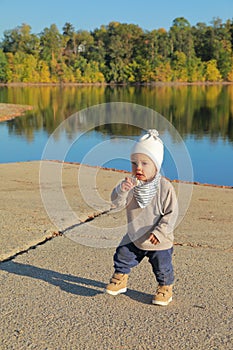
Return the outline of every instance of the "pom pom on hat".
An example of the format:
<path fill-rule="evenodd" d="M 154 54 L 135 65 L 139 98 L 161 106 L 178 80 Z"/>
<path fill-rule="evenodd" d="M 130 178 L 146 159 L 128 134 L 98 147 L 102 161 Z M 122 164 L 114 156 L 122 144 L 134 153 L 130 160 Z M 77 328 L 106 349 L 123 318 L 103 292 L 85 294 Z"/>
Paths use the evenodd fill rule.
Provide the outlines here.
<path fill-rule="evenodd" d="M 162 140 L 159 138 L 159 134 L 157 130 L 155 129 L 149 129 L 146 134 L 139 138 L 140 139 L 136 142 L 131 151 L 131 154 L 137 153 L 141 153 L 146 155 L 151 158 L 155 165 L 156 165 L 157 171 L 160 171 L 161 166 L 163 161 L 164 153 L 164 148 Z"/>

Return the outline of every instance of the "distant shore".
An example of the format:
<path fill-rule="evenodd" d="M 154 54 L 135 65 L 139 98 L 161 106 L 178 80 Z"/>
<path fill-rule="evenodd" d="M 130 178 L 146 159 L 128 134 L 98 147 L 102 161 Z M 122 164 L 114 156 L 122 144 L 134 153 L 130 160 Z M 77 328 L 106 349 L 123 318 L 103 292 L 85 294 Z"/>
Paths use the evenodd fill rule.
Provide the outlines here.
<path fill-rule="evenodd" d="M 0 83 L 0 87 L 8 86 L 9 87 L 19 87 L 38 86 L 42 86 L 40 87 L 47 86 L 45 87 L 54 86 L 77 86 L 81 87 L 90 86 L 96 87 L 103 86 L 109 86 L 113 87 L 126 86 L 152 86 L 150 87 L 157 86 L 204 86 L 217 85 L 233 85 L 233 80 L 232 82 L 228 81 L 224 81 L 214 82 L 208 81 L 186 82 L 174 81 L 166 82 L 158 81 L 156 82 L 146 82 L 124 83 L 105 83 L 107 82 L 99 83 L 90 83 L 68 82 L 62 82 L 36 83 L 32 83 L 28 82 L 28 83 L 19 82 L 13 83 L 15 82 L 9 83 Z"/>

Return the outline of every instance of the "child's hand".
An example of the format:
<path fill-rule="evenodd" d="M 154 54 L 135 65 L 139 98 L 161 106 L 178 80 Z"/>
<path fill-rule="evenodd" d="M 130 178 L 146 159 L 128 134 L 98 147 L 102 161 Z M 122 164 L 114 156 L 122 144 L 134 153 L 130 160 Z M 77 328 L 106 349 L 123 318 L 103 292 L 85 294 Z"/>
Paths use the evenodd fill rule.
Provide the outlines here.
<path fill-rule="evenodd" d="M 151 233 L 149 239 L 152 244 L 155 245 L 159 243 L 159 241 L 153 233 Z"/>
<path fill-rule="evenodd" d="M 127 177 L 122 181 L 121 186 L 121 190 L 125 192 L 129 191 L 131 189 L 135 186 L 135 184 L 132 178 Z"/>

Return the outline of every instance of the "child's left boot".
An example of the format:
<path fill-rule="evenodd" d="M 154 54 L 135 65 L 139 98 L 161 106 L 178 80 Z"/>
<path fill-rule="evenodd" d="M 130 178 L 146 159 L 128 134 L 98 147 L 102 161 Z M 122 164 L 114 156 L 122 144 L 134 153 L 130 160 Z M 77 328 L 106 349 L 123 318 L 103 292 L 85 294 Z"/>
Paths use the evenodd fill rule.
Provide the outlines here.
<path fill-rule="evenodd" d="M 158 285 L 156 293 L 152 301 L 152 304 L 163 306 L 167 306 L 172 300 L 172 285 L 168 285 L 164 286 Z"/>

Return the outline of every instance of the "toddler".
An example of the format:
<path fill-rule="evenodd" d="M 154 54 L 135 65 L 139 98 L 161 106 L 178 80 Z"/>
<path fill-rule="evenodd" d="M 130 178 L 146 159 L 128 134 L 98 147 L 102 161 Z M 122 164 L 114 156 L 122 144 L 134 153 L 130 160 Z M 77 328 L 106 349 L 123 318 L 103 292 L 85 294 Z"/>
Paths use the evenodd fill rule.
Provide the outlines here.
<path fill-rule="evenodd" d="M 132 178 L 126 177 L 113 191 L 111 195 L 111 200 L 116 207 L 126 206 L 127 220 L 127 232 L 118 246 L 114 255 L 114 267 L 115 271 L 106 288 L 107 294 L 116 295 L 126 292 L 128 276 L 132 268 L 138 265 L 144 257 L 147 257 L 152 269 L 158 284 L 156 293 L 152 300 L 153 304 L 165 306 L 169 304 L 172 300 L 172 286 L 174 282 L 174 275 L 172 262 L 173 244 L 173 231 L 177 217 L 177 202 L 175 192 L 171 183 L 159 173 L 163 161 L 164 147 L 157 130 L 149 130 L 149 131 L 136 142 L 131 152 Z"/>

